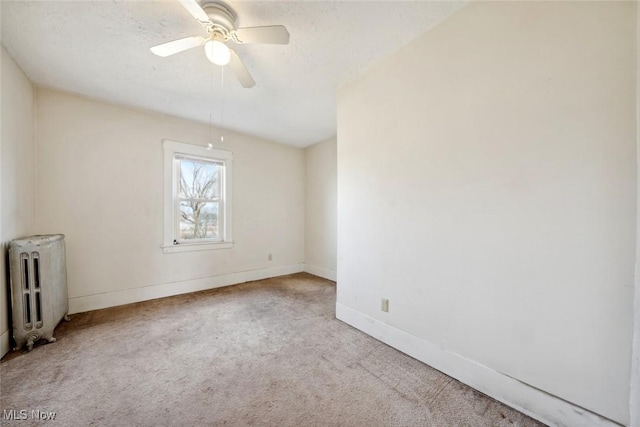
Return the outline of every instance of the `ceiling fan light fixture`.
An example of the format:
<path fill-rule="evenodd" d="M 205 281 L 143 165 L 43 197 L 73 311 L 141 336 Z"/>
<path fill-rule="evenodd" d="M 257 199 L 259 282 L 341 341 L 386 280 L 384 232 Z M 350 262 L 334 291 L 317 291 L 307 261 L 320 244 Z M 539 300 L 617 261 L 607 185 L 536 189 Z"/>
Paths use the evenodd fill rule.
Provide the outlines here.
<path fill-rule="evenodd" d="M 226 65 L 230 62 L 231 54 L 230 50 L 225 44 L 218 40 L 210 40 L 205 43 L 205 53 L 210 62 L 222 66 Z"/>

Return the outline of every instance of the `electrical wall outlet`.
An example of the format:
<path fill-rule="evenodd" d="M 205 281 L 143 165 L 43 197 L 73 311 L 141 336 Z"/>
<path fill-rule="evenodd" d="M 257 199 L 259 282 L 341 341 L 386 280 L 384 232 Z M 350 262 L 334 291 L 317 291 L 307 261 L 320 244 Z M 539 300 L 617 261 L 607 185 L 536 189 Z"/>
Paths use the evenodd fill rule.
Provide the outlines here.
<path fill-rule="evenodd" d="M 382 298 L 381 303 L 381 310 L 384 312 L 389 312 L 389 300 L 385 298 Z"/>

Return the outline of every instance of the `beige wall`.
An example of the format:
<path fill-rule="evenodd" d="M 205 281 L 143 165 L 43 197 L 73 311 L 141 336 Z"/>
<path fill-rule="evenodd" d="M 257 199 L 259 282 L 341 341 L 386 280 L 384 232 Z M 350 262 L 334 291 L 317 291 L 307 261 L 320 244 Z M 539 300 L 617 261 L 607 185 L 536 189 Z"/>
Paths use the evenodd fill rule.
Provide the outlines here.
<path fill-rule="evenodd" d="M 36 224 L 38 232 L 63 233 L 67 236 L 68 283 L 71 311 L 78 311 L 223 285 L 256 278 L 301 271 L 304 255 L 304 150 L 229 132 L 225 133 L 224 145 L 217 142 L 213 146 L 234 152 L 233 201 L 233 233 L 235 244 L 234 249 L 165 254 L 161 251 L 163 224 L 163 139 L 206 145 L 210 131 L 208 126 L 177 118 L 112 105 L 47 89 L 38 89 L 36 146 L 38 167 Z M 219 140 L 217 129 L 213 136 Z"/>
<path fill-rule="evenodd" d="M 631 407 L 631 425 L 635 427 L 640 427 L 640 271 L 636 268 L 635 290 L 634 297 L 634 337 L 631 382 L 631 395 L 630 399 Z M 636 142 L 637 151 L 640 146 L 640 57 L 638 54 L 638 47 L 640 47 L 640 7 L 636 7 L 636 32 L 637 36 L 636 43 L 636 126 L 637 137 Z M 636 266 L 640 265 L 640 208 L 637 208 L 637 222 L 638 226 L 636 232 Z M 637 152 L 638 164 L 640 164 L 640 153 Z M 640 203 L 640 185 L 637 194 Z"/>
<path fill-rule="evenodd" d="M 335 137 L 329 139 L 306 148 L 305 153 L 306 176 L 305 181 L 306 204 L 305 223 L 305 271 L 336 281 L 336 245 L 337 199 L 337 142 Z"/>
<path fill-rule="evenodd" d="M 503 400 L 556 424 L 576 416 L 603 421 L 577 408 L 563 410 L 566 402 L 628 425 L 636 224 L 636 4 L 632 2 L 474 2 L 372 69 L 340 92 L 338 107 L 338 317 L 345 320 Z M 380 312 L 380 298 L 390 298 L 390 313 Z"/>
<path fill-rule="evenodd" d="M 3 47 L 1 47 L 1 104 L 0 187 L 0 244 L 4 255 L 8 244 L 12 239 L 32 234 L 34 225 L 34 176 L 35 172 L 34 157 L 34 88 L 29 80 Z M 10 304 L 7 289 L 7 268 L 5 255 L 0 257 L 0 357 L 9 350 L 9 310 Z"/>

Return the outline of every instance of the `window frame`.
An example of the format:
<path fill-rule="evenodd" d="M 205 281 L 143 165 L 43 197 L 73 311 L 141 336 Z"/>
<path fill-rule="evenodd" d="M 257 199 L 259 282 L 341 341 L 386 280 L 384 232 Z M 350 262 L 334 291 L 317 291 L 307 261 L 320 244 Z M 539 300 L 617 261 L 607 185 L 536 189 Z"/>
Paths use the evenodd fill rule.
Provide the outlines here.
<path fill-rule="evenodd" d="M 233 153 L 229 151 L 169 140 L 163 140 L 164 162 L 164 227 L 162 248 L 164 253 L 170 253 L 233 248 L 234 243 L 232 237 L 232 181 Z M 223 236 L 219 239 L 199 239 L 192 241 L 178 240 L 179 221 L 178 216 L 180 197 L 179 192 L 180 178 L 179 164 L 180 158 L 198 160 L 223 164 L 218 207 L 218 216 L 223 218 L 219 223 L 219 233 Z"/>

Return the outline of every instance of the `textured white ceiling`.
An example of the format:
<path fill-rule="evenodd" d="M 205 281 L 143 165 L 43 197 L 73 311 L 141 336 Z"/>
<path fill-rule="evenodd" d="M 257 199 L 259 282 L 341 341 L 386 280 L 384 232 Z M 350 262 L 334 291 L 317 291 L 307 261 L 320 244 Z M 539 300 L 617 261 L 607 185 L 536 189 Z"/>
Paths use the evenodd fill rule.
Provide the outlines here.
<path fill-rule="evenodd" d="M 336 94 L 338 88 L 462 7 L 464 1 L 226 1 L 238 13 L 238 27 L 282 24 L 288 28 L 292 39 L 290 45 L 237 45 L 236 50 L 257 82 L 256 88 L 243 89 L 232 74 L 225 71 L 223 92 L 221 88 L 221 68 L 208 62 L 201 47 L 164 58 L 156 57 L 149 50 L 150 46 L 192 35 L 205 35 L 201 27 L 176 0 L 150 1 L 114 1 L 0 1 L 2 43 L 10 54 L 36 84 L 116 103 L 209 123 L 211 118 L 216 125 L 291 145 L 307 146 L 334 135 L 336 131 Z"/>

